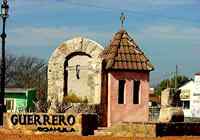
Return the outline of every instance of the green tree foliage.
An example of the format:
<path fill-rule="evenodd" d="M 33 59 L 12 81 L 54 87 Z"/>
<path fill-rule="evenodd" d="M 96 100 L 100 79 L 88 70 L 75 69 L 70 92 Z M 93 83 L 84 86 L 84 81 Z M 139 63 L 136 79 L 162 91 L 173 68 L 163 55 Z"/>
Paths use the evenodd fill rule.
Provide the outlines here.
<path fill-rule="evenodd" d="M 175 77 L 171 78 L 173 79 L 167 79 L 163 80 L 156 86 L 155 90 L 155 94 L 157 95 L 161 95 L 161 91 L 168 87 L 173 88 L 175 88 L 175 82 L 176 84 L 175 79 Z M 192 79 L 190 79 L 187 77 L 183 75 L 178 75 L 177 78 L 177 88 L 178 88 L 187 82 L 191 80 Z"/>

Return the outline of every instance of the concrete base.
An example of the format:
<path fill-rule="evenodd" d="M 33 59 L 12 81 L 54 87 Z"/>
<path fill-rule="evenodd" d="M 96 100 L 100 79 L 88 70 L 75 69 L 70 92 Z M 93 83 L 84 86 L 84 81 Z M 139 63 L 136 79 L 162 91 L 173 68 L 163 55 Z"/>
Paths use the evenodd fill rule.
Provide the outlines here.
<path fill-rule="evenodd" d="M 188 123 L 180 122 L 162 123 L 152 123 L 149 122 L 145 123 L 121 123 L 108 128 L 98 129 L 99 130 L 95 131 L 95 135 L 108 136 L 130 137 L 149 137 L 168 136 L 191 136 L 189 135 L 196 136 L 200 136 L 200 123 Z"/>

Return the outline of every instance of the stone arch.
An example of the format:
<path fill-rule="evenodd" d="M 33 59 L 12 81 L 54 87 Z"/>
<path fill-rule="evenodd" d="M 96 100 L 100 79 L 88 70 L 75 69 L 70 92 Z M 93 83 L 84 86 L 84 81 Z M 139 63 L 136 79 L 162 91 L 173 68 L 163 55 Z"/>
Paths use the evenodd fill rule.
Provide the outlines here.
<path fill-rule="evenodd" d="M 95 69 L 99 69 L 97 70 L 101 71 L 101 62 L 102 61 L 99 55 L 103 50 L 103 48 L 101 45 L 94 41 L 89 39 L 80 37 L 77 37 L 70 40 L 64 41 L 59 47 L 55 49 L 49 60 L 48 65 L 48 100 L 57 100 L 60 102 L 62 102 L 64 93 L 64 64 L 67 57 L 71 57 L 70 55 L 74 53 L 84 53 L 91 56 L 92 60 L 91 64 L 92 63 Z M 96 90 L 99 90 L 97 93 L 98 93 L 98 95 L 94 95 L 99 97 L 98 101 L 95 101 L 95 103 L 99 103 L 100 102 L 100 90 L 101 85 L 98 86 L 100 87 L 96 87 Z M 98 79 L 101 79 L 101 72 L 99 72 L 98 77 Z M 100 80 L 99 83 L 101 83 Z"/>

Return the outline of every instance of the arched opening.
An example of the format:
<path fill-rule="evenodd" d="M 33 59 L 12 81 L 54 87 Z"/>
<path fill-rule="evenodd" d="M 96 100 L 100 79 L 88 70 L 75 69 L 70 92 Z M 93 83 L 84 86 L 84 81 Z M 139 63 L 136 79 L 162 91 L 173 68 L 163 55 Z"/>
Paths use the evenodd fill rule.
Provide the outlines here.
<path fill-rule="evenodd" d="M 69 92 L 69 85 L 68 87 L 69 81 L 69 76 L 70 72 L 69 71 L 71 70 L 76 72 L 76 78 L 79 79 L 80 79 L 80 75 L 79 74 L 82 67 L 81 66 L 84 61 L 84 59 L 91 58 L 93 58 L 90 55 L 84 52 L 74 52 L 70 54 L 65 58 L 64 65 L 64 89 L 63 87 L 64 92 L 64 96 L 67 96 Z M 82 60 L 82 62 L 78 61 L 80 62 L 77 61 L 73 62 L 73 65 L 70 65 L 70 60 L 71 60 L 76 57 L 78 56 L 82 56 L 80 59 L 80 57 L 76 60 Z"/>
<path fill-rule="evenodd" d="M 62 43 L 53 53 L 49 60 L 48 65 L 48 100 L 51 101 L 54 99 L 61 103 L 64 101 L 64 97 L 66 102 L 69 97 L 65 95 L 71 95 L 69 91 L 70 89 L 71 83 L 77 83 L 81 85 L 82 86 L 78 89 L 81 92 L 77 93 L 83 97 L 87 97 L 88 101 L 88 103 L 93 104 L 98 104 L 100 101 L 100 93 L 101 75 L 100 70 L 101 72 L 101 59 L 98 55 L 102 52 L 103 48 L 101 45 L 94 41 L 89 39 L 80 37 L 77 37 L 70 40 L 68 40 Z M 88 70 L 84 70 L 79 65 L 78 68 L 80 73 L 80 77 L 78 81 L 76 74 L 72 74 L 72 78 L 75 78 L 76 82 L 75 82 L 71 79 L 71 71 L 67 70 L 66 68 L 70 67 L 70 63 L 75 60 L 74 59 L 79 57 L 84 57 L 79 59 L 79 63 L 80 62 L 82 66 L 84 62 L 85 63 L 87 59 L 89 59 L 88 64 Z M 81 84 L 80 84 L 82 80 L 83 85 Z M 83 81 L 83 78 L 85 78 L 85 81 Z M 88 90 L 83 90 L 86 89 Z"/>

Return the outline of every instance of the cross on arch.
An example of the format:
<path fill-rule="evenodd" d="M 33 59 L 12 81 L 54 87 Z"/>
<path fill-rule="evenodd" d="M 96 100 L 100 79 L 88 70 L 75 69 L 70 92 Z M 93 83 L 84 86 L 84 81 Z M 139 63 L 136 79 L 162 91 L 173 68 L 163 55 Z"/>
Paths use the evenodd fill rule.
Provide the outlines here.
<path fill-rule="evenodd" d="M 121 12 L 120 20 L 121 22 L 121 28 L 125 27 L 124 26 L 124 22 L 126 18 L 123 12 Z"/>

